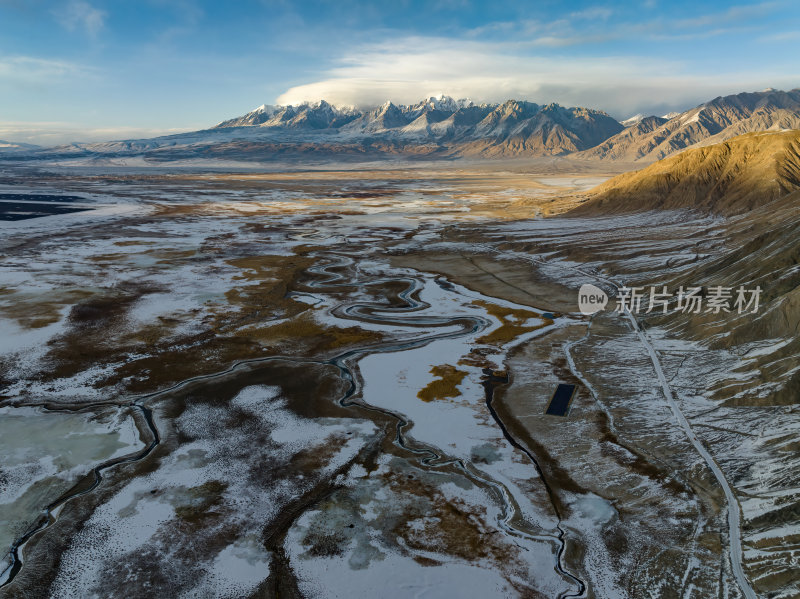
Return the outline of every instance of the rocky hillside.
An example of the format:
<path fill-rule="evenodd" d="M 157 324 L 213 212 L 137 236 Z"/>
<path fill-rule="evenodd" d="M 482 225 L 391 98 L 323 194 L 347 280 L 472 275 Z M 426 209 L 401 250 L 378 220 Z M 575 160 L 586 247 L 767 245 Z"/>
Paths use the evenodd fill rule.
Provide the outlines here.
<path fill-rule="evenodd" d="M 800 131 L 748 133 L 721 143 L 688 150 L 655 163 L 641 170 L 622 174 L 591 190 L 588 201 L 572 212 L 576 214 L 609 214 L 667 209 L 688 209 L 727 216 L 745 213 L 775 201 L 800 188 Z"/>
<path fill-rule="evenodd" d="M 634 285 L 665 284 L 670 290 L 684 286 L 761 288 L 758 312 L 744 311 L 682 313 L 674 310 L 664 315 L 656 313 L 646 316 L 646 326 L 657 325 L 673 338 L 697 340 L 712 352 L 728 352 L 745 358 L 746 364 L 734 373 L 717 378 L 704 374 L 708 391 L 715 400 L 738 406 L 796 405 L 800 396 L 800 245 L 800 131 L 748 133 L 718 144 L 687 150 L 637 171 L 620 175 L 588 192 L 588 201 L 567 214 L 571 216 L 598 216 L 628 213 L 630 217 L 619 222 L 671 222 L 670 237 L 655 244 L 667 249 L 674 242 L 685 242 L 684 250 L 674 255 L 666 249 L 660 260 L 650 258 L 638 267 L 645 273 L 630 273 L 628 280 Z M 642 247 L 656 247 L 634 237 L 629 244 L 616 244 L 606 241 L 579 249 L 583 259 L 610 260 L 601 268 L 616 273 L 637 264 L 635 253 Z M 687 223 L 706 223 L 701 227 L 682 237 L 680 227 Z M 634 212 L 658 211 L 636 216 Z M 554 248 L 536 248 L 544 253 Z"/>
<path fill-rule="evenodd" d="M 649 117 L 609 138 L 595 147 L 576 155 L 577 158 L 650 162 L 664 158 L 688 148 L 719 142 L 746 133 L 760 131 L 777 131 L 789 129 L 800 129 L 800 88 L 786 92 L 769 89 L 761 92 L 745 93 L 717 98 L 665 120 L 658 117 Z"/>

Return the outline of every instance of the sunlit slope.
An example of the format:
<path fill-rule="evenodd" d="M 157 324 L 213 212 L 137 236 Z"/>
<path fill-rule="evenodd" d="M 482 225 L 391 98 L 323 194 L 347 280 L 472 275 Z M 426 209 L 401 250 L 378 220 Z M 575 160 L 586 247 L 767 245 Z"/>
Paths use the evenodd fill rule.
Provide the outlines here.
<path fill-rule="evenodd" d="M 655 163 L 642 170 L 620 175 L 589 191 L 589 201 L 574 210 L 571 214 L 590 215 L 612 214 L 669 209 L 687 209 L 728 216 L 745 213 L 773 202 L 800 188 L 800 130 L 784 132 L 770 132 L 745 134 L 719 144 L 688 150 Z"/>
<path fill-rule="evenodd" d="M 800 389 L 800 369 L 797 358 L 800 353 L 800 177 L 800 131 L 750 133 L 715 145 L 687 150 L 638 171 L 622 174 L 587 192 L 587 201 L 567 214 L 586 216 L 598 216 L 655 211 L 668 218 L 667 210 L 695 211 L 695 215 L 723 217 L 718 221 L 710 221 L 707 237 L 723 238 L 723 252 L 710 256 L 702 249 L 707 238 L 695 237 L 686 241 L 694 247 L 694 258 L 684 259 L 678 267 L 668 261 L 655 276 L 672 289 L 687 285 L 761 288 L 760 306 L 756 313 L 706 312 L 652 318 L 677 336 L 703 342 L 709 349 L 727 350 L 747 357 L 747 370 L 720 377 L 708 387 L 715 398 L 739 405 L 783 405 L 796 403 Z M 691 219 L 688 213 L 673 212 L 678 223 Z"/>

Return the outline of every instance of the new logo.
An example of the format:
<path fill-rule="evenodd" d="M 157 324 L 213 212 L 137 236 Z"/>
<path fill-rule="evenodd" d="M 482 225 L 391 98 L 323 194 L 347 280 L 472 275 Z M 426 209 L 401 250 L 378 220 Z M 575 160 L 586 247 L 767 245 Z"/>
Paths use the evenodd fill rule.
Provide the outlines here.
<path fill-rule="evenodd" d="M 585 284 L 580 287 L 578 298 L 578 303 L 580 312 L 585 315 L 591 315 L 596 313 L 605 308 L 608 302 L 608 296 L 603 290 L 591 284 Z"/>

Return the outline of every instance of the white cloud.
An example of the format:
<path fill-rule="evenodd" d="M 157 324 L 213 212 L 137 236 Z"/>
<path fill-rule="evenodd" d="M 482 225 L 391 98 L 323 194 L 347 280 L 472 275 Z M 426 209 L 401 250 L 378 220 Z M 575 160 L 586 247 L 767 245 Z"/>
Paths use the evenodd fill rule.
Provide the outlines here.
<path fill-rule="evenodd" d="M 798 79 L 797 73 L 729 73 L 697 74 L 688 72 L 682 62 L 671 60 L 647 60 L 628 57 L 572 56 L 542 56 L 520 55 L 523 45 L 518 43 L 495 43 L 424 37 L 411 37 L 355 49 L 340 58 L 338 64 L 317 81 L 291 88 L 277 98 L 277 103 L 288 104 L 324 99 L 339 105 L 374 106 L 388 99 L 400 103 L 411 103 L 430 95 L 444 93 L 457 97 L 469 97 L 476 101 L 500 101 L 513 98 L 545 103 L 555 101 L 565 105 L 578 105 L 604 109 L 613 115 L 623 117 L 640 111 L 654 113 L 693 106 L 717 95 L 767 87 L 794 87 Z"/>
<path fill-rule="evenodd" d="M 84 0 L 71 0 L 54 12 L 56 17 L 62 26 L 71 31 L 82 30 L 91 37 L 95 37 L 104 26 L 107 13 L 94 7 Z"/>
<path fill-rule="evenodd" d="M 767 42 L 781 42 L 792 41 L 800 38 L 800 31 L 796 30 L 791 31 L 785 31 L 773 33 L 762 36 L 758 38 L 758 41 Z"/>
<path fill-rule="evenodd" d="M 0 81 L 12 86 L 17 85 L 32 85 L 37 86 L 46 85 L 57 79 L 69 76 L 86 76 L 91 74 L 95 71 L 88 67 L 67 61 L 48 59 L 26 56 L 0 56 Z"/>
<path fill-rule="evenodd" d="M 680 19 L 675 20 L 673 25 L 681 29 L 688 28 L 695 28 L 717 26 L 726 23 L 736 23 L 745 22 L 750 19 L 761 17 L 770 12 L 778 10 L 782 7 L 782 2 L 772 0 L 764 2 L 750 5 L 732 6 L 721 12 L 706 14 L 699 14 Z"/>
<path fill-rule="evenodd" d="M 598 6 L 597 7 L 593 7 L 571 13 L 570 16 L 574 18 L 592 20 L 606 20 L 612 16 L 614 11 L 608 7 Z"/>

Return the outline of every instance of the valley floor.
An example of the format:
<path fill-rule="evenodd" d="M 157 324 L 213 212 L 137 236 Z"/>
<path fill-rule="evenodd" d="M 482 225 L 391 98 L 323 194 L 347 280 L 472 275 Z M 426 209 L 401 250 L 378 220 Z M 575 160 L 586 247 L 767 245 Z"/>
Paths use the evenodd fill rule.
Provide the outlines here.
<path fill-rule="evenodd" d="M 759 342 L 730 342 L 682 319 L 643 314 L 632 320 L 613 310 L 619 284 L 666 285 L 731 251 L 722 219 L 670 212 L 582 219 L 562 215 L 610 173 L 555 160 L 535 164 L 448 165 L 293 172 L 160 172 L 144 169 L 5 169 L 0 194 L 77 196 L 84 211 L 0 221 L 0 492 L 0 597 L 341 597 L 753 597 L 797 598 L 800 551 L 798 412 L 765 391 L 785 384 L 786 369 L 769 379 L 753 375 L 765 356 L 791 342 L 791 331 Z M 607 309 L 589 317 L 578 312 L 578 289 L 587 282 L 613 294 Z M 559 383 L 578 388 L 565 418 L 544 413 Z"/>

